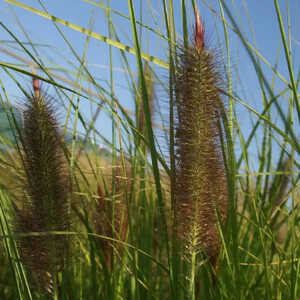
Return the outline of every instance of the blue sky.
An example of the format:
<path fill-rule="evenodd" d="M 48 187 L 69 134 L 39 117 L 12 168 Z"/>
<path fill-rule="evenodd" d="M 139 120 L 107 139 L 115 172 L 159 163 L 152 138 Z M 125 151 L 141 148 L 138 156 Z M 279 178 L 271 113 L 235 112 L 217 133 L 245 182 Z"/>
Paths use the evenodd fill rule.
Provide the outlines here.
<path fill-rule="evenodd" d="M 0 5 L 0 19 L 22 42 L 27 40 L 19 24 L 23 26 L 31 41 L 43 44 L 37 48 L 38 54 L 44 59 L 45 65 L 54 67 L 54 71 L 60 73 L 57 66 L 74 71 L 78 68 L 79 64 L 69 47 L 58 32 L 52 22 L 16 6 L 8 5 L 5 1 L 1 0 Z M 278 71 L 288 80 L 289 78 L 273 1 L 237 0 L 239 1 L 227 1 L 230 10 L 239 24 L 240 29 L 248 39 L 273 66 L 278 55 Z M 253 67 L 236 33 L 229 29 L 229 38 L 231 51 L 233 84 L 234 90 L 240 98 L 259 111 L 262 111 L 262 98 L 258 86 L 258 80 Z M 102 35 L 108 36 L 107 20 L 103 10 L 83 0 L 52 0 L 43 2 L 50 14 L 68 21 L 85 28 L 89 28 L 89 21 L 93 20 L 92 30 Z M 222 24 L 216 14 L 220 13 L 219 5 L 217 0 L 197 2 L 206 27 L 206 36 L 210 47 L 217 49 L 221 57 L 225 50 Z M 107 44 L 92 38 L 87 51 L 87 67 L 103 87 L 108 89 L 110 80 L 108 48 Z M 285 25 L 287 26 L 287 2 L 290 9 L 291 31 L 291 47 L 293 55 L 295 69 L 298 73 L 300 62 L 300 1 L 296 0 L 285 1 L 279 0 L 281 10 Z M 165 34 L 162 1 L 156 0 L 135 0 L 134 4 L 138 18 L 151 27 Z M 115 93 L 121 103 L 126 107 L 133 110 L 133 100 L 127 82 L 119 50 L 113 48 L 113 56 Z M 144 29 L 142 33 L 143 51 L 167 61 L 166 44 L 154 34 Z M 114 13 L 112 17 L 122 43 L 133 46 L 130 21 Z M 83 55 L 86 36 L 67 27 L 58 25 L 79 56 Z M 0 46 L 29 60 L 29 56 L 16 45 L 6 42 L 14 39 L 0 26 L 1 36 Z M 7 92 L 13 102 L 18 101 L 22 95 L 15 85 L 7 76 L 4 71 L 0 70 L 1 77 L 4 81 Z M 100 116 L 97 122 L 97 127 L 106 137 L 110 138 L 110 123 L 105 113 Z M 127 16 L 129 15 L 128 4 L 127 0 L 111 0 L 111 7 Z M 249 115 L 242 106 L 237 105 L 238 113 L 245 116 L 240 118 L 243 131 L 247 134 L 250 127 Z M 176 27 L 180 40 L 181 27 L 180 0 L 175 0 Z M 154 69 L 163 81 L 167 82 L 167 70 L 152 64 Z M 89 118 L 91 108 L 87 100 L 81 100 L 80 106 L 85 115 Z M 190 1 L 187 1 L 189 29 L 192 29 L 194 20 Z M 43 10 L 38 0 L 19 0 L 25 4 Z M 15 63 L 20 62 L 0 51 L 0 61 Z M 133 73 L 136 69 L 136 61 L 134 55 L 128 54 L 127 58 Z M 287 86 L 277 77 L 274 89 L 278 92 Z M 30 77 L 15 75 L 26 86 L 30 87 Z M 263 66 L 267 78 L 271 81 L 273 74 L 269 67 Z M 157 93 L 163 106 L 168 100 L 159 89 Z M 69 74 L 70 79 L 75 79 L 76 74 Z M 255 40 L 252 35 L 251 28 L 253 28 Z M 108 1 L 97 1 L 102 4 Z M 49 89 L 50 94 L 55 91 Z M 88 88 L 87 83 L 82 84 Z M 287 101 L 283 98 L 279 101 Z M 32 51 L 29 44 L 28 49 Z"/>

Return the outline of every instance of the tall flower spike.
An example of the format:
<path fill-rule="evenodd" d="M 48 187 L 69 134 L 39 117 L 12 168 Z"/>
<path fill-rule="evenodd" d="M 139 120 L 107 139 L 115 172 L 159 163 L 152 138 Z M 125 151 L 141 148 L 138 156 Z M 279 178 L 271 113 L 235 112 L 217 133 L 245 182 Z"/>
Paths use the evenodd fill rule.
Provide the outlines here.
<path fill-rule="evenodd" d="M 60 231 L 67 231 L 70 225 L 69 206 L 68 198 L 69 194 L 69 177 L 63 151 L 61 147 L 61 137 L 59 133 L 58 124 L 54 115 L 54 109 L 50 100 L 42 93 L 39 81 L 35 78 L 33 78 L 33 94 L 26 99 L 24 113 L 24 126 L 21 132 L 21 149 L 20 154 L 22 159 L 24 170 L 24 184 L 22 188 L 24 195 L 22 208 L 16 210 L 15 230 L 22 233 Z M 33 287 L 40 292 L 46 292 L 51 293 L 56 273 L 61 270 L 65 265 L 68 252 L 68 245 L 69 237 L 61 235 L 43 235 L 23 238 L 20 238 L 19 242 L 20 256 L 28 272 Z"/>
<path fill-rule="evenodd" d="M 221 241 L 219 233 L 219 220 L 222 225 L 226 221 L 228 195 L 227 188 L 227 182 L 222 147 L 223 133 L 221 127 L 221 98 L 220 89 L 222 81 L 222 77 L 218 71 L 215 55 L 205 47 L 204 38 L 204 29 L 198 11 L 195 11 L 196 23 L 194 37 L 194 43 L 183 50 L 179 56 L 175 81 L 175 110 L 177 118 L 175 125 L 176 132 L 175 137 L 176 156 L 175 161 L 176 182 L 175 187 L 175 214 L 176 234 L 186 250 L 187 257 L 193 253 L 204 252 L 209 259 L 212 265 L 216 268 L 221 245 Z"/>
<path fill-rule="evenodd" d="M 105 199 L 100 185 L 98 187 L 98 199 L 94 216 L 94 223 L 97 234 L 102 235 L 125 242 L 128 228 L 128 223 L 126 205 L 126 194 L 130 189 L 131 181 L 130 170 L 128 166 L 126 166 L 124 171 L 121 165 L 121 161 L 118 161 L 117 166 L 114 166 L 115 170 L 114 176 L 115 186 L 115 194 Z M 106 267 L 112 272 L 113 254 L 117 254 L 118 257 L 122 256 L 124 249 L 121 243 L 109 241 L 110 240 L 100 239 L 99 242 L 103 252 L 106 262 Z"/>

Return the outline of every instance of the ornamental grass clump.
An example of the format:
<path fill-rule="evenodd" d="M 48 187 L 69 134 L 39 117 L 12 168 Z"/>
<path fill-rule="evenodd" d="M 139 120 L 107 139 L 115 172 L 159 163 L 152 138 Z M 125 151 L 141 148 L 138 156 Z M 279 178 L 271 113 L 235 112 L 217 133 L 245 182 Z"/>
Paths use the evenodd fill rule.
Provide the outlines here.
<path fill-rule="evenodd" d="M 24 169 L 23 192 L 23 198 L 19 208 L 16 208 L 15 231 L 29 236 L 20 237 L 18 241 L 20 256 L 22 261 L 25 266 L 32 285 L 37 291 L 51 293 L 55 289 L 57 273 L 63 269 L 66 263 L 69 241 L 66 235 L 56 235 L 48 232 L 59 231 L 65 232 L 69 230 L 70 222 L 70 212 L 68 199 L 70 186 L 69 175 L 67 169 L 67 165 L 62 147 L 62 138 L 59 132 L 58 123 L 55 117 L 55 111 L 52 101 L 41 91 L 39 81 L 33 78 L 33 93 L 27 97 L 24 112 L 24 124 L 20 132 L 20 144 L 19 151 Z"/>
<path fill-rule="evenodd" d="M 218 65 L 215 53 L 206 47 L 203 24 L 196 10 L 196 23 L 193 43 L 182 49 L 182 51 L 178 56 L 178 61 L 175 82 L 175 113 L 176 117 L 175 128 L 175 167 L 176 177 L 174 186 L 175 192 L 175 218 L 176 234 L 185 252 L 184 257 L 194 257 L 200 253 L 204 253 L 214 268 L 216 268 L 221 246 L 220 229 L 226 220 L 228 196 L 226 173 L 222 146 L 223 136 L 221 112 L 223 108 L 221 90 L 222 84 L 222 77 L 218 69 Z"/>

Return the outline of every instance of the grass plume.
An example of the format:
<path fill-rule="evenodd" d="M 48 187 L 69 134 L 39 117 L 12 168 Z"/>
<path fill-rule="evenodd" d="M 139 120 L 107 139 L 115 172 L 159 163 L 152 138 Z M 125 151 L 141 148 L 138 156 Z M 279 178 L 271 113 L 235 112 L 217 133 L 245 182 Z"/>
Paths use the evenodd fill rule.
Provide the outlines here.
<path fill-rule="evenodd" d="M 38 79 L 33 79 L 33 92 L 26 100 L 24 114 L 24 126 L 20 135 L 21 145 L 20 153 L 24 171 L 23 201 L 21 208 L 16 210 L 16 231 L 25 234 L 35 232 L 46 233 L 50 231 L 68 231 L 70 224 L 70 220 L 68 202 L 70 183 L 63 151 L 61 147 L 62 138 L 59 132 L 58 123 L 55 117 L 53 103 L 41 90 Z M 41 236 L 30 236 L 19 239 L 19 245 L 21 258 L 28 271 L 35 288 L 43 292 L 47 291 L 52 292 L 53 286 L 57 272 L 61 270 L 64 266 L 68 250 L 68 237 L 61 235 L 43 235 Z"/>
<path fill-rule="evenodd" d="M 197 253 L 201 251 L 205 253 L 214 267 L 216 267 L 221 245 L 219 233 L 218 218 L 221 225 L 226 221 L 227 205 L 227 186 L 221 140 L 222 131 L 220 123 L 220 110 L 222 98 L 220 91 L 222 83 L 222 77 L 218 70 L 215 54 L 206 48 L 204 37 L 204 28 L 198 12 L 196 10 L 196 23 L 194 37 L 194 41 L 179 54 L 175 84 L 175 91 L 176 95 L 175 106 L 177 116 L 175 140 L 176 158 L 175 210 L 176 230 L 179 239 L 183 240 L 183 244 L 189 253 Z"/>
<path fill-rule="evenodd" d="M 113 195 L 104 195 L 101 186 L 99 185 L 97 190 L 98 196 L 94 218 L 95 229 L 97 233 L 117 240 L 125 241 L 128 228 L 128 220 L 126 208 L 126 202 L 127 192 L 129 192 L 131 181 L 128 167 L 125 171 L 121 165 L 117 164 L 113 173 L 115 184 L 115 190 Z M 104 255 L 106 266 L 109 271 L 112 271 L 114 254 L 120 257 L 123 251 L 123 246 L 119 244 L 107 240 L 101 239 L 100 244 Z M 121 161 L 117 162 L 121 164 Z"/>

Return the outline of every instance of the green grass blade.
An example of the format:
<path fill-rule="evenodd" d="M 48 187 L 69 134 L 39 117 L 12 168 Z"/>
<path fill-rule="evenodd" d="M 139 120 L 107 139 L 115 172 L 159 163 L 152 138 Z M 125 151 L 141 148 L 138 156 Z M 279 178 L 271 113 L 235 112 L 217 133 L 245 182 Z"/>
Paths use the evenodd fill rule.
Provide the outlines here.
<path fill-rule="evenodd" d="M 136 50 L 124 44 L 108 38 L 108 37 L 104 36 L 92 31 L 85 28 L 79 26 L 70 22 L 41 11 L 30 6 L 21 3 L 15 0 L 4 0 L 7 2 L 18 6 L 29 11 L 47 19 L 51 20 L 56 23 L 59 23 L 72 29 L 94 38 L 102 41 L 112 46 L 130 53 L 136 55 Z M 153 56 L 141 52 L 141 57 L 146 60 L 150 61 L 164 68 L 168 68 L 168 64 L 165 62 Z"/>
<path fill-rule="evenodd" d="M 300 122 L 300 105 L 298 99 L 297 89 L 292 64 L 291 53 L 290 53 L 284 28 L 283 22 L 278 2 L 278 0 L 274 0 L 274 5 L 275 5 L 278 22 L 280 29 L 280 30 L 282 41 L 284 48 L 285 56 L 289 72 L 292 90 L 294 97 L 294 101 L 296 104 L 297 111 L 298 115 L 298 119 Z"/>

